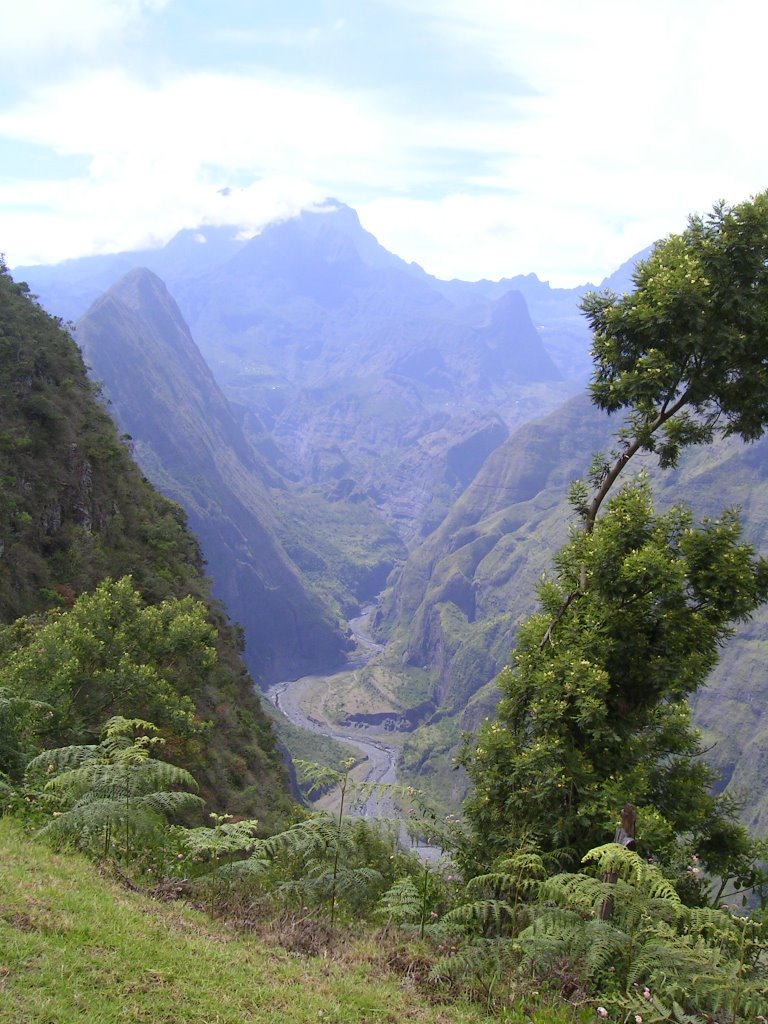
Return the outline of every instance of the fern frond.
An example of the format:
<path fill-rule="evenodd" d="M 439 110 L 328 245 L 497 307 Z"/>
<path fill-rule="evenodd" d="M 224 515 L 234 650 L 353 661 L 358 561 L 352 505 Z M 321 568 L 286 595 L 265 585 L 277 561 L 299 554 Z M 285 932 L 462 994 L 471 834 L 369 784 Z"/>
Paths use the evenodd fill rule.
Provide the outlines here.
<path fill-rule="evenodd" d="M 182 846 L 194 856 L 214 856 L 218 857 L 249 853 L 264 845 L 264 841 L 254 835 L 258 822 L 254 819 L 237 822 L 225 822 L 213 827 L 203 827 L 176 830 L 176 834 Z"/>
<path fill-rule="evenodd" d="M 114 716 L 105 723 L 102 733 L 105 740 L 113 740 L 119 738 L 128 738 L 129 742 L 134 742 L 137 733 L 142 732 L 148 737 L 158 737 L 160 731 L 158 727 L 151 722 L 138 718 L 128 719 L 122 716 Z"/>
<path fill-rule="evenodd" d="M 195 778 L 186 770 L 168 762 L 151 759 L 144 762 L 138 769 L 131 773 L 131 787 L 134 792 L 148 793 L 164 789 L 168 789 L 174 786 L 197 792 L 199 788 Z"/>
<path fill-rule="evenodd" d="M 366 895 L 373 886 L 380 885 L 382 881 L 382 874 L 374 868 L 366 867 L 338 869 L 336 881 L 338 895 L 348 901 L 355 901 Z"/>
<path fill-rule="evenodd" d="M 265 852 L 272 857 L 308 852 L 315 849 L 323 849 L 334 843 L 338 829 L 335 821 L 327 814 L 317 814 L 292 826 L 288 829 L 269 837 L 265 841 Z"/>
<path fill-rule="evenodd" d="M 485 892 L 497 894 L 507 893 L 512 894 L 520 888 L 519 881 L 514 875 L 499 871 L 495 871 L 475 876 L 467 881 L 465 888 L 467 895 L 479 895 Z"/>
<path fill-rule="evenodd" d="M 418 921 L 421 915 L 422 907 L 422 899 L 414 881 L 410 876 L 406 875 L 397 879 L 378 901 L 377 910 L 378 916 L 402 922 L 413 921 Z"/>
<path fill-rule="evenodd" d="M 629 941 L 627 934 L 606 922 L 597 920 L 587 923 L 584 932 L 584 937 L 586 948 L 585 966 L 587 979 L 592 981 L 607 972 L 625 952 Z"/>
<path fill-rule="evenodd" d="M 163 792 L 150 793 L 140 798 L 141 804 L 160 814 L 167 820 L 179 817 L 202 808 L 204 804 L 204 800 L 196 794 L 181 791 Z"/>
<path fill-rule="evenodd" d="M 69 841 L 82 850 L 94 845 L 98 847 L 105 832 L 123 829 L 129 819 L 132 836 L 150 836 L 165 826 L 164 818 L 149 808 L 126 808 L 124 800 L 98 799 L 92 798 L 79 804 L 66 813 L 54 818 L 37 834 L 58 843 Z"/>
<path fill-rule="evenodd" d="M 249 857 L 247 859 L 236 861 L 223 865 L 219 868 L 219 872 L 223 878 L 233 881 L 249 879 L 262 876 L 266 873 L 271 865 L 271 861 L 254 857 Z"/>
<path fill-rule="evenodd" d="M 483 929 L 493 926 L 497 932 L 501 931 L 503 925 L 514 919 L 514 910 L 507 901 L 492 899 L 485 899 L 462 905 L 451 910 L 443 916 L 443 923 L 449 925 L 459 925 L 463 927 L 469 927 L 476 926 Z"/>
<path fill-rule="evenodd" d="M 331 768 L 320 764 L 299 759 L 294 759 L 294 764 L 301 773 L 302 777 L 302 783 L 307 786 L 307 793 L 329 790 L 343 782 L 346 772 Z"/>
<path fill-rule="evenodd" d="M 95 755 L 99 748 L 95 745 L 75 745 L 66 747 L 49 750 L 38 755 L 29 762 L 26 771 L 28 776 L 39 774 L 51 774 L 55 772 L 62 772 L 78 767 Z"/>
<path fill-rule="evenodd" d="M 522 849 L 509 856 L 501 858 L 496 865 L 498 871 L 518 878 L 518 886 L 522 885 L 528 879 L 544 879 L 548 873 L 541 855 L 532 850 Z"/>
<path fill-rule="evenodd" d="M 596 906 L 605 898 L 606 892 L 605 883 L 589 876 L 569 873 L 563 873 L 547 879 L 542 883 L 540 891 L 540 899 L 544 901 L 550 900 L 561 906 L 568 906 L 579 910 L 584 914 L 591 914 Z"/>
<path fill-rule="evenodd" d="M 585 954 L 586 945 L 583 916 L 572 910 L 558 907 L 552 907 L 545 910 L 535 917 L 531 924 L 521 931 L 516 940 L 523 956 L 524 963 L 539 969 L 567 958 L 573 962 L 579 962 Z"/>
<path fill-rule="evenodd" d="M 637 853 L 617 843 L 609 843 L 589 851 L 583 858 L 584 864 L 594 863 L 601 874 L 615 873 L 620 879 L 636 887 L 649 897 L 667 900 L 673 903 L 680 904 L 680 898 L 671 882 L 663 876 L 659 868 L 647 862 Z"/>

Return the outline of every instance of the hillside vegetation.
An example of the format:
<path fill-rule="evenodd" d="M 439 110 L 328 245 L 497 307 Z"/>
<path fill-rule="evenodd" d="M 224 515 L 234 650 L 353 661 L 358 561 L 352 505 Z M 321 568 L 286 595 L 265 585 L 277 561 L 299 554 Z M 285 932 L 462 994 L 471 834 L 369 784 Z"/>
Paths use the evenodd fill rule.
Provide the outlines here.
<path fill-rule="evenodd" d="M 446 1005 L 418 993 L 390 970 L 374 944 L 364 941 L 313 959 L 260 938 L 240 934 L 188 908 L 154 901 L 118 885 L 78 856 L 53 854 L 43 846 L 32 844 L 9 819 L 0 819 L 0 949 L 0 1023 L 55 1024 L 189 1024 L 195 1022 L 282 1024 L 317 1024 L 325 1020 L 343 1024 L 477 1024 L 488 1019 L 481 1010 L 456 1003 Z"/>
<path fill-rule="evenodd" d="M 196 674 L 193 689 L 175 668 L 185 642 L 180 635 L 165 654 L 167 669 L 160 672 L 179 696 L 193 700 L 196 728 L 207 742 L 186 743 L 186 758 L 198 775 L 205 795 L 217 805 L 277 819 L 289 809 L 283 766 L 270 728 L 239 655 L 240 636 L 211 598 L 196 541 L 188 531 L 182 508 L 159 495 L 144 479 L 131 458 L 129 439 L 120 437 L 87 378 L 81 355 L 68 333 L 31 300 L 24 285 L 15 285 L 3 267 L 0 281 L 0 623 L 24 622 L 0 632 L 0 686 L 13 692 L 23 673 L 18 659 L 47 636 L 61 636 L 78 602 L 105 580 L 131 577 L 126 592 L 136 591 L 135 607 L 174 609 L 176 601 L 186 600 L 185 613 L 200 614 L 207 625 L 211 655 Z M 90 654 L 77 650 L 78 676 L 67 681 L 75 712 L 82 683 L 97 671 L 115 674 L 126 651 L 115 651 L 113 663 L 101 647 Z M 40 742 L 88 742 L 102 726 L 105 708 L 94 705 L 92 712 L 74 716 L 61 736 L 50 730 Z M 40 699 L 46 691 L 43 686 L 22 696 Z M 144 656 L 139 643 L 134 654 L 140 664 Z M 121 713 L 119 693 L 111 712 Z"/>

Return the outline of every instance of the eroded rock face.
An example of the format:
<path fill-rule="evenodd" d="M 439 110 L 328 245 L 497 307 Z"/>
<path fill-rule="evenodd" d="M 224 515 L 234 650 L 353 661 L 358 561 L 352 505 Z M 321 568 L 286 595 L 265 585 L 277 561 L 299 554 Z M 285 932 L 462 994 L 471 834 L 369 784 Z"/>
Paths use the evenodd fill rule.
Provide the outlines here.
<path fill-rule="evenodd" d="M 371 713 L 350 713 L 338 721 L 340 725 L 362 728 L 372 727 L 377 728 L 383 728 L 388 731 L 410 732 L 429 716 L 433 715 L 436 709 L 434 702 L 430 700 L 406 709 L 399 713 L 391 710 Z"/>
<path fill-rule="evenodd" d="M 268 486 L 274 475 L 249 443 L 200 354 L 177 307 L 161 280 L 145 269 L 130 272 L 92 306 L 78 324 L 78 339 L 96 376 L 104 381 L 114 414 L 122 429 L 134 437 L 137 460 L 148 477 L 185 508 L 209 565 L 215 568 L 215 590 L 234 618 L 242 624 L 248 639 L 246 658 L 255 677 L 265 683 L 339 661 L 348 643 L 332 612 L 317 595 L 309 592 L 299 570 L 278 539 L 275 507 Z"/>

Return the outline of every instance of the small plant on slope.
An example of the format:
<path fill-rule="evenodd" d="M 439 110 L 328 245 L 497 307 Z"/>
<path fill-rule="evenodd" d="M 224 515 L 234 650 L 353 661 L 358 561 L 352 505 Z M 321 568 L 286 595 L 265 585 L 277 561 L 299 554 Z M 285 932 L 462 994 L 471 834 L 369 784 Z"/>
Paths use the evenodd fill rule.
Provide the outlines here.
<path fill-rule="evenodd" d="M 186 770 L 151 756 L 153 749 L 164 742 L 153 724 L 142 720 L 114 717 L 106 723 L 102 740 L 98 745 L 71 746 L 44 751 L 30 762 L 27 772 L 28 780 L 49 776 L 43 792 L 58 797 L 61 809 L 39 833 L 60 843 L 69 843 L 106 857 L 118 848 L 122 858 L 129 860 L 136 856 L 138 842 L 145 844 L 163 835 L 170 819 L 200 808 L 204 802 L 192 791 L 198 789 L 195 780 Z"/>
<path fill-rule="evenodd" d="M 437 980 L 457 980 L 482 993 L 489 1002 L 500 985 L 506 983 L 511 990 L 519 980 L 518 968 L 521 957 L 513 939 L 530 923 L 532 912 L 546 869 L 541 856 L 532 845 L 526 844 L 517 851 L 496 861 L 490 871 L 471 878 L 464 887 L 465 900 L 442 917 L 440 931 L 462 935 L 449 954 L 436 961 L 431 976 Z"/>
<path fill-rule="evenodd" d="M 207 886 L 209 899 L 209 913 L 214 916 L 217 894 L 225 877 L 238 877 L 259 872 L 267 867 L 268 861 L 257 856 L 245 856 L 253 853 L 264 843 L 254 835 L 258 823 L 255 819 L 233 822 L 230 815 L 213 813 L 209 814 L 213 822 L 213 828 L 201 827 L 192 829 L 178 828 L 175 833 L 182 847 L 194 861 L 204 864 L 201 880 Z"/>

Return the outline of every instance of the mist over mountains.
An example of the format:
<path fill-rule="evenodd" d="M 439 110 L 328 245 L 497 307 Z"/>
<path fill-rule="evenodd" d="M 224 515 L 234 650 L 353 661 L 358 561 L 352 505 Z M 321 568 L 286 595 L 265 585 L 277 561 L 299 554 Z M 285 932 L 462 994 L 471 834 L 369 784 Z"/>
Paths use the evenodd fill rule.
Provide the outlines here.
<path fill-rule="evenodd" d="M 121 428 L 131 435 L 139 463 L 150 480 L 185 507 L 201 543 L 216 592 L 245 630 L 247 663 L 262 685 L 340 661 L 347 644 L 345 620 L 385 587 L 374 621 L 385 650 L 360 674 L 360 701 L 374 693 L 417 724 L 404 747 L 402 770 L 448 802 L 460 798 L 463 782 L 450 768 L 463 729 L 472 729 L 496 702 L 491 681 L 508 657 L 517 624 L 533 607 L 536 583 L 567 534 L 569 518 L 565 495 L 569 481 L 583 474 L 593 452 L 608 445 L 617 424 L 596 412 L 582 394 L 589 372 L 589 336 L 577 306 L 585 288 L 556 290 L 530 274 L 496 282 L 441 281 L 383 249 L 348 207 L 330 202 L 324 212 L 305 213 L 244 240 L 234 227 L 182 231 L 162 249 L 77 260 L 51 267 L 16 268 L 49 311 L 77 321 L 77 337 L 95 377 L 101 380 Z M 764 778 L 766 692 L 759 661 L 767 626 L 761 615 L 727 649 L 712 685 L 698 700 L 697 714 L 714 746 L 709 756 L 736 793 Z M 677 472 L 654 481 L 660 504 L 690 499 L 697 514 L 717 514 L 722 504 L 741 504 L 751 542 L 761 545 L 768 522 L 765 444 L 726 444 L 691 454 Z M 602 284 L 618 292 L 629 288 L 634 257 Z M 748 814 L 752 826 L 768 823 L 768 808 L 758 800 Z"/>

